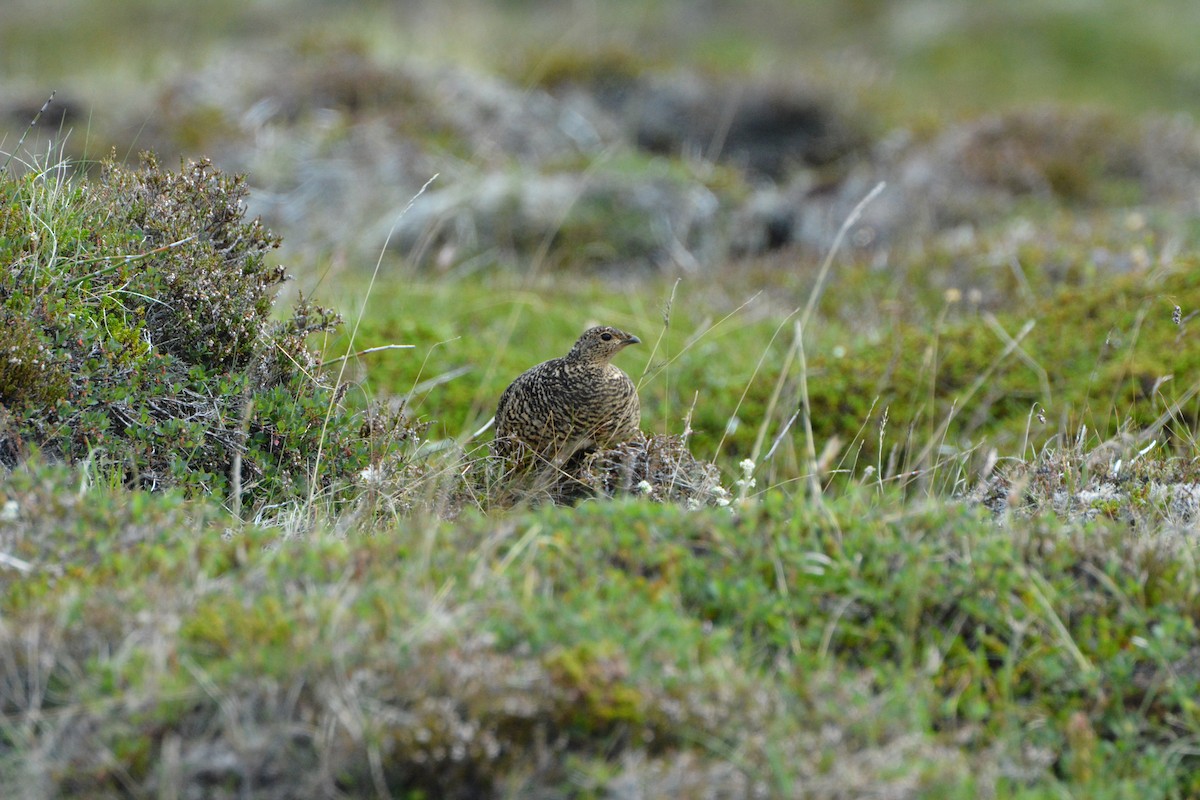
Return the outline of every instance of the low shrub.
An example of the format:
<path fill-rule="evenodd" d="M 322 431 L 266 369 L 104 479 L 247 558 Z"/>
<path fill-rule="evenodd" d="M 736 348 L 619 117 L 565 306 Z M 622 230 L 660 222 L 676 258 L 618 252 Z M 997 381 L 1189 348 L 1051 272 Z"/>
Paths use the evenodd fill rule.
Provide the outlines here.
<path fill-rule="evenodd" d="M 400 435 L 386 442 L 370 441 L 356 411 L 343 405 L 345 391 L 320 374 L 320 355 L 308 348 L 309 335 L 335 330 L 339 316 L 301 297 L 284 321 L 271 319 L 275 289 L 287 279 L 283 268 L 267 259 L 280 240 L 258 221 L 245 219 L 245 179 L 223 173 L 207 161 L 190 162 L 171 172 L 147 154 L 137 169 L 106 161 L 94 181 L 69 179 L 64 169 L 31 170 L 21 177 L 0 176 L 0 348 L 0 400 L 10 412 L 0 433 L 9 467 L 32 447 L 52 458 L 73 462 L 88 459 L 113 467 L 127 484 L 152 488 L 174 487 L 231 497 L 234 508 L 253 508 L 311 498 L 318 490 L 331 496 L 374 461 L 396 457 Z"/>

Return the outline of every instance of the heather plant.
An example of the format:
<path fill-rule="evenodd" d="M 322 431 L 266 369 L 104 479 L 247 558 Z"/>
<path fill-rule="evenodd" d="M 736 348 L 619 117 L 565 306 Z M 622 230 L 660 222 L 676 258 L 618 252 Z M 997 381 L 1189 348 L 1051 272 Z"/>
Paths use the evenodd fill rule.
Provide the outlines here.
<path fill-rule="evenodd" d="M 271 318 L 275 290 L 286 280 L 285 269 L 267 258 L 280 241 L 258 221 L 245 218 L 243 177 L 225 174 L 203 159 L 169 171 L 148 154 L 137 169 L 106 160 L 96 180 L 70 179 L 63 165 L 0 178 L 0 346 L 0 401 L 11 411 L 0 431 L 9 466 L 32 447 L 55 459 L 110 464 L 127 484 L 153 488 L 176 486 L 229 498 L 237 509 L 311 499 L 317 489 L 338 498 L 337 488 L 376 460 L 394 455 L 391 445 L 410 436 L 369 442 L 355 410 L 344 406 L 345 392 L 320 374 L 320 356 L 308 347 L 309 335 L 335 330 L 341 318 L 301 297 L 283 321 Z M 328 436 L 321 464 L 315 457 Z"/>

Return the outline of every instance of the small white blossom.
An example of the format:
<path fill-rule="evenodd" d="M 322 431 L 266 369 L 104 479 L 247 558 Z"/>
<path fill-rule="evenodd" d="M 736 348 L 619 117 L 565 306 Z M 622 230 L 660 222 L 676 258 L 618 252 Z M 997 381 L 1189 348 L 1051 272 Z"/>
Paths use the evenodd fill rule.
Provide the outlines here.
<path fill-rule="evenodd" d="M 756 465 L 754 461 L 748 458 L 741 461 L 739 465 L 742 471 L 742 477 L 734 482 L 738 489 L 738 499 L 739 505 L 746 505 L 748 493 L 756 487 L 756 479 L 752 477 Z"/>
<path fill-rule="evenodd" d="M 717 485 L 710 490 L 710 494 L 714 497 L 716 505 L 723 508 L 729 506 L 731 501 L 730 493 L 723 486 Z"/>
<path fill-rule="evenodd" d="M 380 467 L 373 465 L 363 469 L 359 476 L 360 480 L 365 484 L 381 484 L 385 477 L 385 471 Z"/>
<path fill-rule="evenodd" d="M 4 504 L 0 512 L 0 521 L 10 522 L 16 520 L 19 515 L 19 505 L 15 500 L 9 499 Z"/>

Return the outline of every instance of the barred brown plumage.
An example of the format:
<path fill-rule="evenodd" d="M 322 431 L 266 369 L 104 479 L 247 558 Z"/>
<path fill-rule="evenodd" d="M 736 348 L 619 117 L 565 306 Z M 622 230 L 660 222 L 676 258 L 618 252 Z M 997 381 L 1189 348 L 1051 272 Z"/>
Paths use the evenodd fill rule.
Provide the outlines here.
<path fill-rule="evenodd" d="M 584 331 L 567 355 L 541 363 L 518 376 L 500 397 L 495 418 L 496 434 L 493 453 L 517 465 L 530 460 L 560 466 L 580 451 L 610 448 L 633 437 L 640 428 L 640 405 L 635 385 L 622 370 L 611 363 L 614 356 L 627 345 L 640 343 L 639 337 L 609 326 L 598 326 Z"/>

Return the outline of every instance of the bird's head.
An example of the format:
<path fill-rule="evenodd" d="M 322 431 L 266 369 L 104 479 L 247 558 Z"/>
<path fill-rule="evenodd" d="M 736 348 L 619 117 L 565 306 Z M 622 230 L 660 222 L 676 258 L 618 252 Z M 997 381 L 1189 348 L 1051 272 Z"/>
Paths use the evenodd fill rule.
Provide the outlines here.
<path fill-rule="evenodd" d="M 640 343 L 640 339 L 634 335 L 610 326 L 597 326 L 586 330 L 575 343 L 567 357 L 571 361 L 596 364 L 608 364 L 620 350 L 629 345 Z"/>

